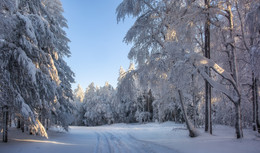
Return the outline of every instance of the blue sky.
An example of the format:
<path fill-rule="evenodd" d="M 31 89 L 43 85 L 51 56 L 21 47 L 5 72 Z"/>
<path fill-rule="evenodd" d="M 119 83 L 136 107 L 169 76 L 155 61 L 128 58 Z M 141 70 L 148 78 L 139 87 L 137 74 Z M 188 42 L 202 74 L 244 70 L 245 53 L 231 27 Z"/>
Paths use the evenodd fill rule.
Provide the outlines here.
<path fill-rule="evenodd" d="M 69 44 L 72 54 L 70 58 L 66 59 L 67 62 L 75 74 L 76 83 L 71 86 L 74 90 L 79 83 L 85 89 L 92 82 L 99 86 L 103 86 L 107 80 L 112 85 L 116 87 L 120 66 L 124 66 L 124 69 L 128 69 L 130 61 L 127 57 L 127 55 L 132 45 L 126 45 L 123 41 L 124 36 L 133 23 L 133 19 L 128 18 L 123 22 L 117 24 L 116 15 L 116 8 L 122 0 L 61 0 L 64 10 L 64 15 L 68 22 L 69 29 L 65 29 L 68 37 L 72 41 Z"/>

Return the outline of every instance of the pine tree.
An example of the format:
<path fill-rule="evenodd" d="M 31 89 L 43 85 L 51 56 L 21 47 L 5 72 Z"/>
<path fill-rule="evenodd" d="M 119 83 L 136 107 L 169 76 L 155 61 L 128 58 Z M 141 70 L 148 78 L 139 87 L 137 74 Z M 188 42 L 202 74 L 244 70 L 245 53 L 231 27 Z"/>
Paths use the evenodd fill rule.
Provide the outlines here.
<path fill-rule="evenodd" d="M 8 94 L 12 99 L 13 103 L 9 103 L 10 107 L 14 107 L 15 113 L 20 114 L 24 120 L 28 121 L 30 127 L 40 127 L 36 131 L 40 132 L 43 135 L 47 136 L 45 131 L 41 123 L 45 123 L 45 117 L 49 116 L 53 107 L 57 106 L 57 98 L 63 107 L 60 111 L 65 112 L 71 109 L 67 100 L 72 97 L 71 87 L 70 83 L 74 81 L 73 77 L 73 73 L 63 60 L 62 57 L 69 54 L 67 45 L 68 41 L 64 32 L 62 29 L 64 26 L 64 20 L 56 22 L 54 15 L 48 12 L 47 6 L 39 0 L 28 1 L 24 0 L 16 1 L 12 0 L 1 2 L 1 22 L 0 27 L 2 35 L 1 36 L 0 46 L 1 50 L 0 56 L 1 62 L 1 71 L 3 71 L 3 81 L 1 80 L 1 86 L 3 82 L 7 82 L 10 88 Z M 62 42 L 59 44 L 56 42 Z M 1 52 L 5 50 L 7 52 Z M 61 113 L 60 115 L 65 115 Z"/>
<path fill-rule="evenodd" d="M 83 102 L 84 98 L 84 92 L 81 86 L 80 85 L 79 83 L 77 87 L 74 91 L 74 100 L 76 101 Z"/>

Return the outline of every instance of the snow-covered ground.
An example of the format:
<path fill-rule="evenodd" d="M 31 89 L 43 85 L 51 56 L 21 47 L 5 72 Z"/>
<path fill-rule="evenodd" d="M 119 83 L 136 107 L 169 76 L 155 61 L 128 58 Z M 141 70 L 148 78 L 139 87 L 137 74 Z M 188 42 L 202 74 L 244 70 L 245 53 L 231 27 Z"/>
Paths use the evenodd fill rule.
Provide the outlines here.
<path fill-rule="evenodd" d="M 58 132 L 54 129 L 49 131 L 49 139 L 42 138 L 39 136 L 32 136 L 22 133 L 16 129 L 9 129 L 9 143 L 0 143 L 0 153 L 260 153 L 260 138 L 255 136 L 254 132 L 250 130 L 244 130 L 244 138 L 238 141 L 235 137 L 234 128 L 223 126 L 215 126 L 213 130 L 214 134 L 210 135 L 203 132 L 200 128 L 201 134 L 198 138 L 192 138 L 188 137 L 188 132 L 182 124 L 176 124 L 172 122 L 168 122 L 160 124 L 156 123 L 142 124 L 116 124 L 108 126 L 90 127 L 70 127 L 70 133 Z"/>

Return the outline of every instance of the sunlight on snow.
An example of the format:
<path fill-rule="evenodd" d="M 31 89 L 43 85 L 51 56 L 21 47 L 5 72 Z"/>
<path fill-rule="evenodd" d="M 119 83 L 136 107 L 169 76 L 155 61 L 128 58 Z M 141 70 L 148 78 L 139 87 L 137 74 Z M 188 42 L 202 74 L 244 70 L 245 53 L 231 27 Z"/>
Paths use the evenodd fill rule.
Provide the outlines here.
<path fill-rule="evenodd" d="M 43 143 L 55 144 L 62 145 L 75 145 L 73 144 L 65 143 L 54 141 L 39 140 L 29 139 L 13 139 L 13 140 L 21 142 L 28 142 Z"/>
<path fill-rule="evenodd" d="M 220 101 L 220 98 L 215 97 L 211 99 L 212 104 L 213 104 Z"/>
<path fill-rule="evenodd" d="M 214 68 L 218 73 L 222 74 L 225 70 L 216 64 L 214 64 L 213 68 L 214 66 Z"/>
<path fill-rule="evenodd" d="M 204 65 L 208 63 L 208 61 L 206 60 L 201 60 L 200 63 Z"/>
<path fill-rule="evenodd" d="M 58 52 L 54 51 L 53 54 L 54 52 L 54 57 L 57 61 L 59 59 Z"/>
<path fill-rule="evenodd" d="M 164 79 L 168 79 L 166 78 L 168 77 L 166 73 L 164 73 L 160 75 L 160 78 Z"/>
<path fill-rule="evenodd" d="M 166 39 L 167 41 L 171 41 L 176 39 L 176 41 L 178 41 L 176 36 L 177 34 L 175 30 L 173 29 L 171 29 L 167 31 L 166 35 Z"/>

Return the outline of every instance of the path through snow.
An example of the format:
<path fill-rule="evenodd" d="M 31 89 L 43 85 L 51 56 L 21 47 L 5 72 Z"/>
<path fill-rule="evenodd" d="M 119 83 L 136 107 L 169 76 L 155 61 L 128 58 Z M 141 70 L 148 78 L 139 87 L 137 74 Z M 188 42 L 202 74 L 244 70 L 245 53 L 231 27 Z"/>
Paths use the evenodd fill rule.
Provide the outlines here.
<path fill-rule="evenodd" d="M 96 153 L 105 153 L 103 152 L 112 153 L 153 153 L 162 152 L 177 153 L 177 152 L 165 146 L 162 146 L 158 144 L 146 141 L 139 140 L 132 136 L 131 134 L 127 133 L 115 133 L 106 131 L 104 132 L 96 132 L 97 140 L 95 152 Z"/>
<path fill-rule="evenodd" d="M 241 140 L 235 139 L 234 129 L 229 127 L 221 126 L 214 127 L 214 135 L 212 136 L 202 132 L 200 136 L 196 138 L 188 138 L 188 132 L 182 124 L 176 124 L 172 122 L 167 122 L 162 124 L 153 123 L 138 125 L 140 124 L 117 124 L 108 126 L 90 127 L 71 127 L 70 132 L 68 133 L 62 133 L 55 131 L 49 131 L 49 139 L 45 139 L 38 136 L 31 136 L 26 134 L 22 134 L 18 129 L 11 129 L 9 132 L 9 141 L 7 144 L 0 142 L 0 153 L 209 153 L 207 152 L 216 153 L 260 153 L 260 139 L 254 135 L 254 133 L 250 130 L 244 130 L 245 137 Z"/>

